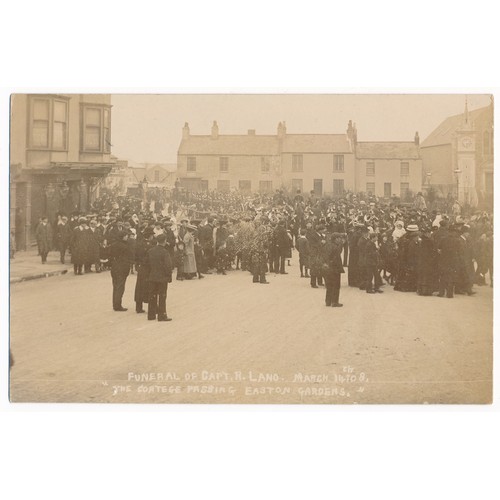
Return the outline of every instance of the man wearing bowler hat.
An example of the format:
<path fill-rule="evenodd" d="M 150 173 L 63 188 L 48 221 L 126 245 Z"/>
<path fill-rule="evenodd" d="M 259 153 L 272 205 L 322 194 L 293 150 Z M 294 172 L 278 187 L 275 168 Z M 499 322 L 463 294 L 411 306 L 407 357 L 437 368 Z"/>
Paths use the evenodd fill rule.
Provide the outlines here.
<path fill-rule="evenodd" d="M 166 312 L 166 300 L 168 283 L 172 282 L 172 263 L 169 252 L 165 247 L 167 240 L 166 234 L 161 234 L 156 237 L 157 241 L 156 245 L 148 251 L 146 260 L 149 268 L 149 291 L 148 316 L 148 320 L 171 321 Z"/>
<path fill-rule="evenodd" d="M 119 312 L 128 310 L 122 306 L 122 300 L 125 289 L 125 284 L 130 271 L 131 264 L 133 261 L 133 255 L 131 254 L 130 247 L 127 243 L 129 233 L 125 231 L 119 231 L 115 233 L 115 239 L 110 248 L 111 274 L 113 286 L 113 310 Z"/>

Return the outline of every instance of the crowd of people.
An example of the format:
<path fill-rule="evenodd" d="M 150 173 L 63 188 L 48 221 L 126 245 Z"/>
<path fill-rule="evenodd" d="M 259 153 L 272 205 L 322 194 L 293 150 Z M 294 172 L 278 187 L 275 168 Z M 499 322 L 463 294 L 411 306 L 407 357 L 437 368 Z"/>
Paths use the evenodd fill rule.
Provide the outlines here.
<path fill-rule="evenodd" d="M 309 279 L 311 288 L 325 287 L 325 306 L 342 307 L 340 300 L 341 275 L 347 271 L 347 284 L 370 294 L 383 293 L 383 286 L 393 286 L 396 291 L 451 298 L 456 294 L 474 295 L 473 287 L 486 285 L 486 276 L 493 287 L 493 220 L 491 214 L 484 212 L 461 213 L 460 205 L 455 202 L 449 214 L 427 209 L 424 196 L 419 192 L 413 204 L 398 205 L 352 194 L 339 200 L 297 193 L 292 197 L 277 190 L 273 195 L 245 195 L 237 193 L 191 193 L 188 200 L 170 200 L 159 212 L 151 199 L 146 202 L 130 197 L 112 198 L 108 195 L 94 203 L 92 214 L 58 214 L 52 226 L 45 216 L 40 221 L 36 233 L 40 256 L 44 263 L 51 248 L 57 248 L 63 264 L 69 250 L 75 275 L 111 270 L 113 285 L 113 310 L 123 312 L 122 299 L 128 274 L 137 273 L 134 295 L 137 313 L 147 312 L 148 320 L 170 321 L 166 311 L 167 288 L 175 271 L 175 279 L 179 281 L 198 279 L 213 273 L 224 275 L 234 269 L 249 272 L 255 284 L 268 284 L 268 273 L 286 274 L 294 251 L 298 254 L 300 277 Z"/>

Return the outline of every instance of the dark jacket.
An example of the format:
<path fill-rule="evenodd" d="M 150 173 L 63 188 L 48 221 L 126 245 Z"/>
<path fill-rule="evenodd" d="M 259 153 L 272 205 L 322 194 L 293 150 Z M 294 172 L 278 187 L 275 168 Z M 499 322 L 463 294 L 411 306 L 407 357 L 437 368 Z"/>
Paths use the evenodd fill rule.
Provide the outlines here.
<path fill-rule="evenodd" d="M 327 277 L 332 276 L 336 274 L 341 274 L 345 272 L 342 263 L 341 253 L 343 247 L 330 242 L 325 245 L 324 256 L 324 261 L 322 265 L 322 274 Z"/>
<path fill-rule="evenodd" d="M 445 238 L 441 239 L 438 246 L 439 256 L 438 267 L 441 273 L 448 275 L 454 275 L 460 267 L 460 245 L 459 236 L 453 232 L 449 232 Z"/>
<path fill-rule="evenodd" d="M 215 236 L 216 240 L 215 243 L 215 247 L 217 250 L 225 244 L 229 235 L 229 231 L 224 227 L 219 227 L 216 229 Z"/>
<path fill-rule="evenodd" d="M 36 236 L 38 248 L 41 253 L 50 251 L 53 239 L 52 229 L 49 223 L 45 224 L 41 223 L 36 227 Z"/>
<path fill-rule="evenodd" d="M 146 239 L 142 238 L 137 241 L 135 249 L 135 262 L 137 270 L 137 277 L 134 296 L 134 300 L 137 302 L 149 302 L 149 291 L 148 280 L 150 272 L 146 262 L 147 257 L 147 253 L 151 247 L 150 242 Z"/>
<path fill-rule="evenodd" d="M 72 230 L 68 222 L 64 224 L 60 223 L 62 224 L 57 224 L 56 229 L 56 242 L 58 246 L 68 246 L 70 242 L 72 233 Z"/>
<path fill-rule="evenodd" d="M 164 232 L 167 238 L 167 242 L 166 247 L 169 252 L 172 259 L 173 259 L 174 255 L 174 251 L 176 246 L 176 238 L 174 233 L 171 228 L 166 228 Z"/>
<path fill-rule="evenodd" d="M 149 250 L 147 254 L 146 260 L 149 267 L 149 282 L 166 283 L 172 282 L 172 270 L 173 264 L 168 250 L 163 246 L 158 244 Z"/>
<path fill-rule="evenodd" d="M 361 236 L 358 241 L 357 245 L 358 251 L 358 265 L 361 266 L 365 266 L 366 264 L 366 248 L 368 240 L 368 239 L 363 236 Z"/>
<path fill-rule="evenodd" d="M 310 252 L 309 244 L 309 240 L 305 237 L 301 236 L 296 240 L 296 248 L 298 251 L 300 256 L 308 256 Z"/>
<path fill-rule="evenodd" d="M 81 265 L 88 262 L 89 246 L 89 237 L 88 230 L 77 226 L 72 231 L 70 243 L 71 251 L 71 255 L 72 263 L 77 265 Z"/>
<path fill-rule="evenodd" d="M 199 227 L 198 237 L 200 244 L 204 249 L 208 248 L 213 247 L 214 242 L 213 239 L 213 226 L 210 224 L 205 224 L 207 225 Z"/>
<path fill-rule="evenodd" d="M 116 240 L 110 247 L 110 253 L 111 269 L 112 273 L 129 274 L 131 263 L 132 265 L 134 257 L 131 253 L 130 247 L 126 241 Z"/>
<path fill-rule="evenodd" d="M 275 230 L 275 243 L 278 248 L 279 253 L 281 254 L 286 252 L 290 246 L 290 240 L 287 233 L 285 226 L 278 224 Z"/>
<path fill-rule="evenodd" d="M 102 243 L 101 237 L 101 233 L 96 228 L 93 232 L 91 228 L 87 229 L 88 233 L 88 247 L 87 262 L 94 263 L 99 261 L 100 251 L 101 241 Z"/>
<path fill-rule="evenodd" d="M 378 267 L 379 263 L 379 252 L 374 241 L 372 240 L 367 240 L 364 248 L 365 266 L 368 267 Z"/>

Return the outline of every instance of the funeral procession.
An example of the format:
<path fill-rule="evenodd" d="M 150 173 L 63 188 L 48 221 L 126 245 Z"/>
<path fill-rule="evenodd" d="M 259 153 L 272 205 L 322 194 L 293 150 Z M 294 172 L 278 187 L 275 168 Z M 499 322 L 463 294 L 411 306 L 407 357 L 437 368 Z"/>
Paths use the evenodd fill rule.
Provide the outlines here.
<path fill-rule="evenodd" d="M 138 403 L 490 403 L 492 396 L 493 332 L 493 97 L 489 95 L 355 95 L 169 95 L 13 94 L 11 102 L 10 187 L 10 397 L 13 402 Z"/>

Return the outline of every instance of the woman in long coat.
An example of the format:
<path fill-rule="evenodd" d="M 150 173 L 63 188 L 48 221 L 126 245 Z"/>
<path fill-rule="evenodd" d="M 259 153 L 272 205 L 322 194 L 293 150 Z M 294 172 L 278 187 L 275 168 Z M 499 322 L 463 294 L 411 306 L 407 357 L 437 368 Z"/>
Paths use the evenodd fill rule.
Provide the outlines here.
<path fill-rule="evenodd" d="M 195 254 L 194 243 L 194 232 L 196 229 L 196 227 L 191 225 L 187 225 L 187 231 L 183 239 L 184 244 L 185 248 L 184 249 L 183 272 L 186 279 L 191 279 L 196 276 L 197 270 Z"/>

